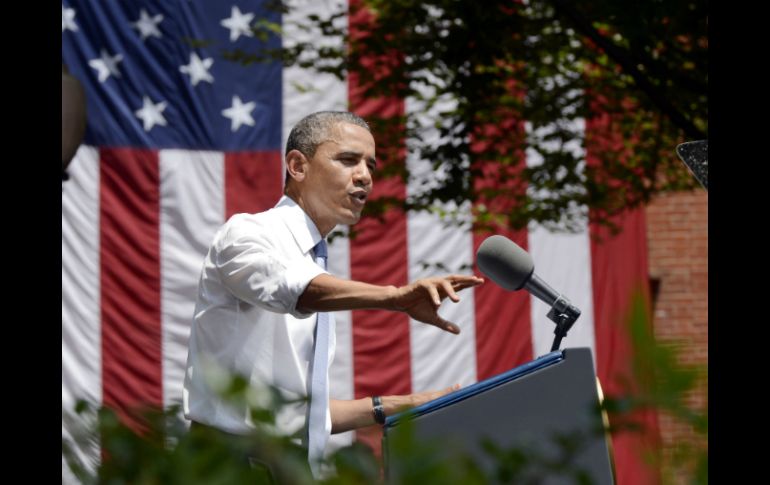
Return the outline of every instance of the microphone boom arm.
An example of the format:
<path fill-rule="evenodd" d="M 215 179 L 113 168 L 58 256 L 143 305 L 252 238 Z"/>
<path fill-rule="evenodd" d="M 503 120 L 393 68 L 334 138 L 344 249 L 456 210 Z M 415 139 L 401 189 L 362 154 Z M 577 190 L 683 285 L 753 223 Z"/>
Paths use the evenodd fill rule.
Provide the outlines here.
<path fill-rule="evenodd" d="M 567 333 L 579 317 L 581 313 L 579 309 L 573 305 L 565 298 L 560 294 L 554 302 L 547 316 L 551 320 L 556 324 L 554 341 L 552 345 L 551 351 L 558 350 L 563 337 L 566 337 Z"/>

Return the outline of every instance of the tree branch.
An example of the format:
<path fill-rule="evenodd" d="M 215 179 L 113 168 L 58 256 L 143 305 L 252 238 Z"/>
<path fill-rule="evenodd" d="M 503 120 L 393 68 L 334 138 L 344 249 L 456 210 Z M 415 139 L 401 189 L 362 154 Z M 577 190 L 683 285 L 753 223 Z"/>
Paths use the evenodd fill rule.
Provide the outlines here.
<path fill-rule="evenodd" d="M 663 90 L 652 84 L 649 80 L 636 66 L 632 59 L 622 50 L 603 36 L 591 25 L 589 21 L 579 14 L 569 1 L 561 0 L 551 0 L 557 13 L 572 23 L 578 31 L 589 38 L 601 48 L 633 78 L 638 88 L 648 96 L 673 123 L 684 131 L 687 136 L 695 140 L 706 139 L 708 135 L 698 128 L 666 98 Z"/>

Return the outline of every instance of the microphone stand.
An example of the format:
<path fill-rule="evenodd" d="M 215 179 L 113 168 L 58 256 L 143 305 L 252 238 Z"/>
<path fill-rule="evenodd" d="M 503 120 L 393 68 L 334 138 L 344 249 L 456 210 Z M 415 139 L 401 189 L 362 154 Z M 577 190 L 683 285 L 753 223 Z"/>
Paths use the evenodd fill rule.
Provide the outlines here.
<path fill-rule="evenodd" d="M 555 336 L 551 350 L 552 352 L 558 350 L 561 343 L 562 338 L 566 337 L 567 333 L 578 318 L 581 313 L 579 309 L 573 305 L 565 298 L 560 295 L 554 302 L 547 316 L 551 320 L 557 325 L 554 331 Z"/>

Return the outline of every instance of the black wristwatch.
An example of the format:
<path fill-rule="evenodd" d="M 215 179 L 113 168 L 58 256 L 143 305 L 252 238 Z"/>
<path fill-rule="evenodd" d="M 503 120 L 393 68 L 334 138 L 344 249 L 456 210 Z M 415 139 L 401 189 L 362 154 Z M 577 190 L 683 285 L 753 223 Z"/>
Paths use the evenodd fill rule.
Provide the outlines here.
<path fill-rule="evenodd" d="M 373 408 L 372 412 L 376 423 L 381 424 L 385 424 L 386 417 L 382 403 L 381 397 L 375 395 L 372 399 Z"/>

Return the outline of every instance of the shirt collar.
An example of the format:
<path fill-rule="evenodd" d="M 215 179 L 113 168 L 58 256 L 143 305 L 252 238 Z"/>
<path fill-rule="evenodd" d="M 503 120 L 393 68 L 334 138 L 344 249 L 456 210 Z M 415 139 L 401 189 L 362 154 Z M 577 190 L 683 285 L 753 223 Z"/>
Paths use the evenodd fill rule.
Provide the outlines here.
<path fill-rule="evenodd" d="M 282 215 L 282 219 L 291 233 L 303 254 L 308 253 L 322 238 L 320 232 L 312 220 L 305 212 L 294 200 L 284 194 L 274 208 L 281 211 Z"/>

